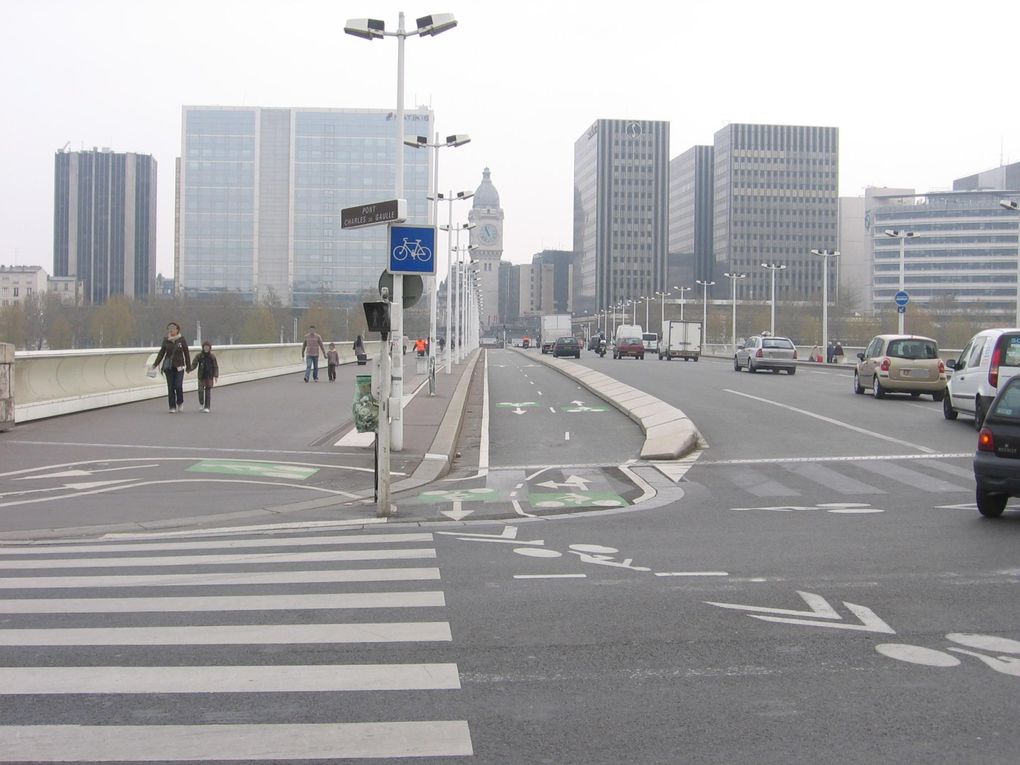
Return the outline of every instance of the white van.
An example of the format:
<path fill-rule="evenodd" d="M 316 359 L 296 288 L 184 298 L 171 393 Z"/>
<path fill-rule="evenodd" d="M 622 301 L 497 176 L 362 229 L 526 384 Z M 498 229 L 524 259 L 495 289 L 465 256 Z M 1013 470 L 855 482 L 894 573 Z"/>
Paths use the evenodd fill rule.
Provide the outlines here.
<path fill-rule="evenodd" d="M 641 336 L 643 346 L 647 352 L 654 353 L 657 351 L 658 341 L 658 334 L 654 332 L 643 332 Z"/>
<path fill-rule="evenodd" d="M 1020 328 L 994 328 L 978 332 L 966 345 L 957 359 L 948 361 L 946 367 L 953 372 L 947 384 L 947 394 L 943 400 L 943 414 L 946 419 L 953 420 L 960 414 L 973 416 L 976 430 L 981 428 L 987 409 L 998 391 L 1010 378 L 1020 373 Z"/>

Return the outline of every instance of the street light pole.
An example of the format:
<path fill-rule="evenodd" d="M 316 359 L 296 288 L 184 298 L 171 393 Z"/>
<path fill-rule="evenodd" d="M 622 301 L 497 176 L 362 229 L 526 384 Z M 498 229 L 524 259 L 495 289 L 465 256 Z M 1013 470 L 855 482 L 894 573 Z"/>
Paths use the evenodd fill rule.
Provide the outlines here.
<path fill-rule="evenodd" d="M 1016 317 L 1014 326 L 1020 326 L 1020 215 L 1017 220 L 1018 223 L 1017 232 L 1018 241 L 1017 244 L 1017 285 L 1016 308 Z M 1013 200 L 1000 200 L 999 204 L 1004 208 L 1015 212 L 1020 213 L 1020 203 Z"/>
<path fill-rule="evenodd" d="M 716 285 L 714 281 L 704 280 L 696 280 L 696 284 L 703 286 L 703 311 L 702 334 L 702 349 L 704 352 L 704 347 L 707 340 L 707 295 L 708 287 Z"/>
<path fill-rule="evenodd" d="M 899 292 L 905 291 L 905 241 L 909 238 L 917 237 L 917 232 L 901 230 L 887 229 L 884 232 L 886 236 L 900 239 L 899 258 Z M 898 334 L 905 334 L 905 305 L 902 310 L 898 310 Z"/>
<path fill-rule="evenodd" d="M 761 267 L 771 271 L 771 313 L 770 334 L 775 336 L 775 324 L 776 302 L 775 303 L 776 272 L 787 269 L 786 264 L 768 263 L 761 263 Z"/>
<path fill-rule="evenodd" d="M 827 316 L 828 294 L 828 259 L 839 257 L 840 253 L 834 250 L 829 250 L 813 249 L 810 253 L 823 258 L 823 303 L 822 326 L 822 340 L 821 347 L 827 347 L 828 341 L 828 320 Z M 902 314 L 900 314 L 901 322 L 901 334 L 902 332 Z M 828 354 L 825 361 L 829 361 Z"/>
<path fill-rule="evenodd" d="M 685 293 L 692 290 L 692 287 L 680 286 L 674 286 L 673 289 L 680 292 L 680 321 L 684 321 Z"/>
<path fill-rule="evenodd" d="M 650 327 L 650 319 L 649 314 L 650 302 L 650 298 L 642 296 L 642 300 L 644 301 L 646 308 L 646 320 L 644 330 L 646 332 L 648 332 Z"/>
<path fill-rule="evenodd" d="M 664 312 L 666 299 L 665 298 L 671 294 L 670 292 L 661 291 L 657 291 L 654 293 L 660 300 L 660 331 L 665 322 L 665 317 Z"/>
<path fill-rule="evenodd" d="M 731 273 L 727 272 L 722 275 L 731 280 L 732 290 L 732 295 L 731 300 L 732 310 L 731 343 L 734 354 L 736 349 L 736 284 L 738 279 L 743 279 L 748 277 L 748 273 Z"/>
<path fill-rule="evenodd" d="M 448 214 L 448 225 L 439 227 L 447 232 L 448 248 L 448 261 L 446 295 L 446 327 L 445 362 L 445 371 L 447 375 L 452 373 L 453 360 L 452 356 L 453 350 L 450 342 L 451 334 L 452 289 L 454 248 L 453 243 L 454 234 L 453 217 L 453 202 L 468 199 L 473 196 L 473 192 L 465 191 L 455 193 L 451 191 L 445 196 L 441 194 L 436 194 L 436 202 L 444 201 L 449 203 Z"/>

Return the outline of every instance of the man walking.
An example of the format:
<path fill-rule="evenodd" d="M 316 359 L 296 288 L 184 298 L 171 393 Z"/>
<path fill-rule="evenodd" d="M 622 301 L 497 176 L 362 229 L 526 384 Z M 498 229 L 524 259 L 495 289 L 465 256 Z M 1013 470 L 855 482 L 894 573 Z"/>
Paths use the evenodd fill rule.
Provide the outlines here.
<path fill-rule="evenodd" d="M 304 382 L 308 384 L 310 372 L 311 372 L 314 382 L 318 382 L 318 369 L 319 353 L 325 354 L 325 348 L 321 337 L 315 330 L 315 325 L 309 325 L 309 331 L 303 339 L 301 351 L 305 358 L 306 364 L 306 369 L 304 375 Z"/>

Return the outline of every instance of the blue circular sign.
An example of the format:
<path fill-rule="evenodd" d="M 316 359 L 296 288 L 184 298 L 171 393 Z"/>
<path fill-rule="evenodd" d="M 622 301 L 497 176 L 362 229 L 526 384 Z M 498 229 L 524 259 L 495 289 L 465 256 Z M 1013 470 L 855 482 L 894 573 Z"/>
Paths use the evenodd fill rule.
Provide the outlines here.
<path fill-rule="evenodd" d="M 900 290 L 894 295 L 894 300 L 897 306 L 901 307 L 905 307 L 909 302 L 909 294 L 904 290 Z"/>

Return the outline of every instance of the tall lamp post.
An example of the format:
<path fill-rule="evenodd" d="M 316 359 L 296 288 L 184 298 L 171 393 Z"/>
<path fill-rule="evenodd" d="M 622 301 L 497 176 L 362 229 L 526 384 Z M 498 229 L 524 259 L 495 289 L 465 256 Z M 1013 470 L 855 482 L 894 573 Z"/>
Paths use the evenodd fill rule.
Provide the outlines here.
<path fill-rule="evenodd" d="M 661 327 L 665 322 L 665 316 L 664 312 L 665 304 L 665 298 L 672 294 L 670 292 L 662 291 L 657 291 L 653 294 L 660 299 L 660 330 L 661 332 Z"/>
<path fill-rule="evenodd" d="M 453 234 L 454 228 L 452 220 L 453 214 L 453 202 L 465 200 L 473 197 L 473 192 L 467 191 L 460 191 L 455 194 L 451 191 L 445 196 L 440 193 L 435 195 L 436 204 L 441 201 L 449 203 L 448 225 L 439 227 L 447 232 L 448 254 L 448 259 L 446 291 L 446 320 L 445 371 L 448 376 L 452 373 L 452 349 L 450 343 L 452 292 L 453 262 L 454 253 L 453 244 Z"/>
<path fill-rule="evenodd" d="M 828 314 L 827 310 L 828 300 L 828 262 L 830 258 L 839 258 L 840 252 L 833 250 L 812 249 L 810 254 L 823 257 L 823 303 L 822 326 L 822 347 L 826 347 L 828 342 Z M 902 335 L 902 324 L 903 314 L 900 314 L 900 331 Z M 826 361 L 830 361 L 827 356 Z"/>
<path fill-rule="evenodd" d="M 708 288 L 715 285 L 715 281 L 703 280 L 696 280 L 696 284 L 697 284 L 703 287 L 703 311 L 702 334 L 702 346 L 703 350 L 707 340 L 707 296 Z"/>
<path fill-rule="evenodd" d="M 693 290 L 693 287 L 678 286 L 674 286 L 672 289 L 680 293 L 680 321 L 684 321 L 685 292 Z"/>
<path fill-rule="evenodd" d="M 909 238 L 917 237 L 917 232 L 894 229 L 885 229 L 884 234 L 892 238 L 897 238 L 900 240 L 899 259 L 899 291 L 902 292 L 905 288 L 905 241 Z M 898 333 L 904 335 L 905 305 L 898 312 Z M 811 251 L 816 255 L 815 251 Z"/>
<path fill-rule="evenodd" d="M 353 36 L 371 41 L 385 37 L 396 37 L 398 42 L 397 77 L 395 197 L 400 200 L 404 195 L 404 49 L 406 38 L 412 36 L 435 36 L 456 27 L 457 22 L 452 14 L 433 14 L 416 19 L 416 29 L 407 32 L 404 25 L 404 13 L 400 12 L 398 18 L 398 28 L 396 32 L 385 32 L 385 22 L 375 19 L 350 19 L 345 23 L 344 32 Z M 391 392 L 392 406 L 396 413 L 391 422 L 392 437 L 390 445 L 393 450 L 400 451 L 403 447 L 403 384 L 402 353 L 398 352 L 394 356 L 391 372 L 392 380 Z M 403 347 L 403 277 L 394 278 L 391 313 L 391 350 L 395 342 L 398 350 Z M 380 514 L 388 516 L 390 511 L 387 497 L 386 505 L 380 508 Z"/>
<path fill-rule="evenodd" d="M 438 193 L 439 159 L 438 149 L 443 147 L 456 148 L 470 142 L 470 138 L 465 134 L 456 134 L 447 136 L 445 142 L 440 142 L 438 132 L 434 143 L 429 143 L 427 136 L 418 136 L 413 140 L 405 139 L 404 144 L 413 148 L 432 148 L 433 171 L 432 194 L 427 197 L 432 203 L 432 225 L 438 225 L 438 201 L 445 201 L 442 194 Z M 431 278 L 430 293 L 430 329 L 427 347 L 429 360 L 429 381 L 430 395 L 435 396 L 436 354 L 435 350 L 437 330 L 438 266 L 436 262 L 437 271 Z M 450 204 L 450 215 L 452 224 L 452 204 Z M 438 253 L 435 254 L 438 261 Z"/>
<path fill-rule="evenodd" d="M 1016 322 L 1013 326 L 1020 326 L 1020 216 L 1018 218 L 1017 274 Z M 1000 200 L 999 204 L 1004 208 L 1015 212 L 1020 213 L 1020 203 L 1013 200 Z"/>
<path fill-rule="evenodd" d="M 641 296 L 640 300 L 641 299 L 644 303 L 646 307 L 646 319 L 644 328 L 644 332 L 649 332 L 650 319 L 649 312 L 651 297 Z"/>
<path fill-rule="evenodd" d="M 766 263 L 762 262 L 761 267 L 771 272 L 771 311 L 770 334 L 775 336 L 775 323 L 776 303 L 775 298 L 776 276 L 776 272 L 784 270 L 788 267 L 784 264 L 772 263 Z"/>
<path fill-rule="evenodd" d="M 731 299 L 732 313 L 731 336 L 731 343 L 734 354 L 736 349 L 736 286 L 737 280 L 747 278 L 748 273 L 733 273 L 727 272 L 722 275 L 730 279 L 732 287 Z"/>

